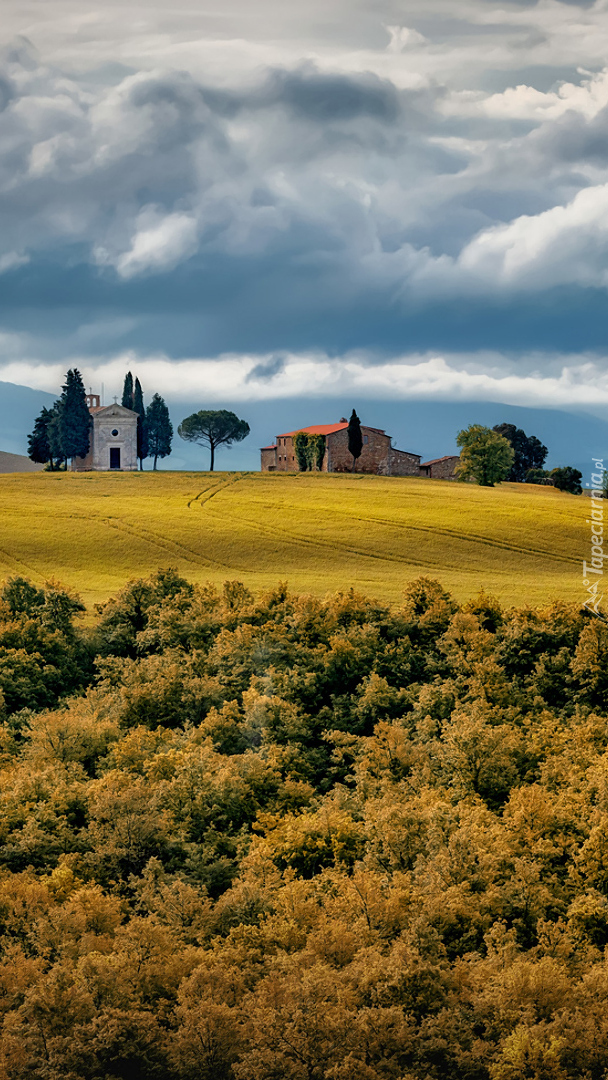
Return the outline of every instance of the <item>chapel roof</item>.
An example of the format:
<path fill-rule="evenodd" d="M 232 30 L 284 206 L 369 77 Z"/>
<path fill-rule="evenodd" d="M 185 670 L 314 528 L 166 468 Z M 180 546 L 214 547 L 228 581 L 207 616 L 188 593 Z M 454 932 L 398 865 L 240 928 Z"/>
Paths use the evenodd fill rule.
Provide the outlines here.
<path fill-rule="evenodd" d="M 113 403 L 107 406 L 97 406 L 89 407 L 89 414 L 96 416 L 105 413 L 111 416 L 137 416 L 138 414 L 134 411 L 116 403 Z"/>

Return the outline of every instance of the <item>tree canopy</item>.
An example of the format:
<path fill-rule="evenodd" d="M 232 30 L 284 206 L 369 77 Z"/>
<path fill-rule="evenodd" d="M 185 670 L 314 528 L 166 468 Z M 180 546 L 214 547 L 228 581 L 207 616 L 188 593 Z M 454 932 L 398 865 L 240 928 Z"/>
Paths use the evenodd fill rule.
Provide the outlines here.
<path fill-rule="evenodd" d="M 575 494 L 582 494 L 582 484 L 581 486 L 582 475 L 581 471 L 571 466 L 553 468 L 549 474 L 553 482 L 553 484 L 557 489 Z"/>
<path fill-rule="evenodd" d="M 76 369 L 70 369 L 67 373 L 61 396 L 50 410 L 44 407 L 35 421 L 33 432 L 28 436 L 28 455 L 31 460 L 49 465 L 50 469 L 58 469 L 62 461 L 67 468 L 67 459 L 74 457 L 85 457 L 89 451 L 90 441 L 91 417 L 87 406 L 85 389 L 80 372 Z"/>
<path fill-rule="evenodd" d="M 160 395 L 155 393 L 146 411 L 146 425 L 147 447 L 149 455 L 154 459 L 153 467 L 156 471 L 158 457 L 163 458 L 170 455 L 173 432 L 173 428 L 165 401 Z"/>
<path fill-rule="evenodd" d="M 543 608 L 506 609 L 485 591 L 458 605 L 439 582 L 424 577 L 409 583 L 394 609 L 347 588 L 323 599 L 292 593 L 283 583 L 256 597 L 239 581 L 195 586 L 169 568 L 128 584 L 80 627 L 78 599 L 60 586 L 13 578 L 0 587 L 0 1077 L 14 1080 L 496 1080 L 600 1080 L 608 1072 L 608 898 L 606 780 L 608 745 L 608 629 L 603 620 L 562 601 Z"/>
<path fill-rule="evenodd" d="M 494 426 L 493 431 L 507 439 L 514 451 L 514 461 L 506 480 L 514 482 L 524 482 L 527 478 L 528 470 L 542 470 L 549 450 L 534 436 L 527 436 L 524 431 L 509 423 L 504 423 Z"/>
<path fill-rule="evenodd" d="M 124 380 L 122 397 L 121 402 L 122 406 L 132 410 L 134 407 L 134 386 L 132 373 L 129 371 L 125 376 Z"/>
<path fill-rule="evenodd" d="M 84 457 L 89 453 L 91 420 L 86 400 L 86 394 L 81 374 L 77 369 L 71 369 L 67 372 L 66 379 L 58 405 L 57 414 L 57 438 L 63 458 Z"/>
<path fill-rule="evenodd" d="M 460 480 L 474 479 L 482 486 L 492 486 L 506 479 L 510 472 L 515 458 L 515 452 L 507 439 L 488 428 L 481 425 L 470 425 L 467 429 L 459 432 L 457 438 L 457 444 L 461 449 L 460 462 L 456 469 Z"/>
<path fill-rule="evenodd" d="M 56 455 L 51 445 L 51 423 L 57 419 L 57 404 L 50 409 L 44 406 L 35 421 L 33 432 L 28 437 L 28 455 L 31 460 L 40 464 L 47 464 L 52 471 L 58 468 L 63 456 L 60 452 Z"/>
<path fill-rule="evenodd" d="M 137 426 L 137 455 L 140 465 L 140 470 L 143 470 L 143 462 L 149 455 L 146 419 L 146 411 L 144 406 L 143 393 L 139 378 L 135 378 L 132 409 L 136 412 L 138 417 Z"/>
<path fill-rule="evenodd" d="M 238 418 L 233 412 L 226 410 L 202 410 L 185 418 L 178 428 L 178 433 L 184 440 L 197 443 L 210 449 L 210 471 L 214 470 L 216 448 L 223 445 L 230 447 L 234 442 L 240 442 L 250 434 L 250 428 L 247 422 Z"/>
<path fill-rule="evenodd" d="M 353 470 L 356 462 L 361 455 L 363 444 L 363 437 L 362 437 L 360 420 L 354 408 L 351 414 L 348 426 L 348 449 L 353 458 Z"/>

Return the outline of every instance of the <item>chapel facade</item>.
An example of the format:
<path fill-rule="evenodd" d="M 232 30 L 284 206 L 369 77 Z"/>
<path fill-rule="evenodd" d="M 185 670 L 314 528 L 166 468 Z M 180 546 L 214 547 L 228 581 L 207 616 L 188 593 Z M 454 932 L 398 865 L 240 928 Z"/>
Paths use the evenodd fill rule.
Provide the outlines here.
<path fill-rule="evenodd" d="M 137 448 L 137 428 L 138 414 L 132 410 L 116 403 L 101 407 L 99 395 L 89 394 L 86 398 L 91 420 L 89 451 L 86 457 L 74 457 L 71 462 L 71 471 L 134 471 L 138 469 Z"/>

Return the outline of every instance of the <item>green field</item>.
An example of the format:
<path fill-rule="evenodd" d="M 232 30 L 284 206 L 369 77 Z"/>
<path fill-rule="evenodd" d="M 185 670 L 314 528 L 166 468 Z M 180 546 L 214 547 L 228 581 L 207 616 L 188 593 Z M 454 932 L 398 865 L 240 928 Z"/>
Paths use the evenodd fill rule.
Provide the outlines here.
<path fill-rule="evenodd" d="M 506 484 L 491 490 L 452 482 L 350 475 L 150 472 L 141 474 L 13 474 L 0 476 L 0 578 L 20 573 L 39 583 L 51 577 L 75 588 L 89 606 L 110 596 L 132 577 L 149 575 L 160 566 L 174 566 L 191 581 L 239 579 L 257 591 L 286 579 L 294 590 L 320 594 L 351 586 L 384 600 L 397 602 L 407 581 L 423 574 L 438 578 L 457 598 L 464 599 L 484 587 L 508 604 L 539 603 L 555 598 L 580 599 L 582 559 L 588 554 L 588 500 L 546 488 Z"/>

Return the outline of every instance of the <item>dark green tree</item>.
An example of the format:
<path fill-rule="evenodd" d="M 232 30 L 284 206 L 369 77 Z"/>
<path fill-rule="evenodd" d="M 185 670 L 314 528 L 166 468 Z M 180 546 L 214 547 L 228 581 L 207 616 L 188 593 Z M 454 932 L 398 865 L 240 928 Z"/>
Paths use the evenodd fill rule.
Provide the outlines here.
<path fill-rule="evenodd" d="M 153 398 L 146 411 L 146 428 L 148 453 L 154 460 L 153 469 L 157 470 L 157 459 L 167 457 L 171 452 L 171 443 L 173 435 L 173 428 L 165 401 L 160 395 L 154 394 Z"/>
<path fill-rule="evenodd" d="M 53 410 L 53 414 L 48 427 L 48 434 L 51 459 L 54 463 L 53 468 L 58 470 L 62 467 L 67 470 L 67 459 L 63 451 L 61 439 L 60 420 L 60 411 L 59 413 L 60 402 L 57 401 Z"/>
<path fill-rule="evenodd" d="M 504 423 L 494 426 L 493 430 L 498 434 L 506 438 L 512 447 L 515 455 L 513 465 L 506 479 L 513 482 L 522 482 L 526 480 L 528 471 L 532 469 L 542 469 L 548 453 L 547 447 L 542 444 L 539 439 L 534 436 L 527 436 L 524 431 L 511 424 Z"/>
<path fill-rule="evenodd" d="M 59 401 L 56 431 L 57 447 L 60 451 L 63 458 L 85 457 L 89 450 L 90 438 L 91 418 L 86 400 L 86 394 L 81 374 L 77 369 L 70 369 L 67 373 L 62 395 Z"/>
<path fill-rule="evenodd" d="M 547 447 L 538 439 L 534 436 L 528 436 L 528 455 L 527 459 L 529 463 L 529 468 L 543 468 L 548 452 Z"/>
<path fill-rule="evenodd" d="M 549 474 L 553 481 L 554 486 L 559 490 L 575 494 L 582 494 L 582 489 L 581 483 L 582 477 L 582 472 L 570 466 L 554 468 Z"/>
<path fill-rule="evenodd" d="M 294 450 L 297 463 L 300 471 L 307 471 L 310 466 L 308 448 L 309 444 L 308 435 L 303 431 L 298 431 L 294 438 Z"/>
<path fill-rule="evenodd" d="M 360 420 L 353 408 L 348 427 L 348 449 L 353 458 L 353 470 L 354 470 L 358 459 L 361 455 L 363 444 L 363 437 L 362 437 Z"/>
<path fill-rule="evenodd" d="M 132 372 L 128 372 L 125 376 L 121 403 L 124 408 L 133 409 L 134 391 Z"/>
<path fill-rule="evenodd" d="M 184 419 L 178 428 L 178 434 L 186 441 L 194 442 L 209 448 L 211 453 L 210 460 L 210 471 L 214 471 L 215 451 L 221 445 L 231 446 L 235 442 L 239 442 L 249 435 L 250 428 L 247 422 L 238 418 L 233 412 L 226 410 L 202 410 Z"/>
<path fill-rule="evenodd" d="M 309 441 L 311 464 L 311 469 L 315 468 L 320 471 L 322 467 L 325 454 L 326 440 L 324 434 L 309 435 Z"/>
<path fill-rule="evenodd" d="M 7 579 L 0 590 L 0 600 L 5 603 L 12 617 L 24 615 L 29 616 L 34 616 L 44 604 L 45 594 L 44 589 L 40 589 L 33 585 L 28 579 L 19 576 Z"/>
<path fill-rule="evenodd" d="M 510 472 L 515 457 L 515 453 L 510 443 L 505 437 L 482 425 L 470 425 L 467 429 L 460 431 L 457 437 L 457 445 L 462 448 L 457 472 L 460 480 L 474 479 L 482 486 L 492 486 L 506 479 Z"/>
<path fill-rule="evenodd" d="M 526 471 L 525 482 L 532 484 L 550 484 L 550 472 L 540 468 L 533 468 Z"/>
<path fill-rule="evenodd" d="M 57 467 L 50 443 L 50 426 L 57 416 L 57 404 L 50 409 L 43 407 L 35 422 L 33 431 L 28 437 L 28 457 L 33 461 L 40 464 L 48 464 L 52 471 Z"/>
<path fill-rule="evenodd" d="M 142 388 L 139 379 L 135 378 L 132 409 L 138 414 L 137 433 L 137 454 L 140 464 L 140 470 L 143 470 L 143 460 L 149 456 L 146 423 L 146 411 L 144 405 Z"/>

